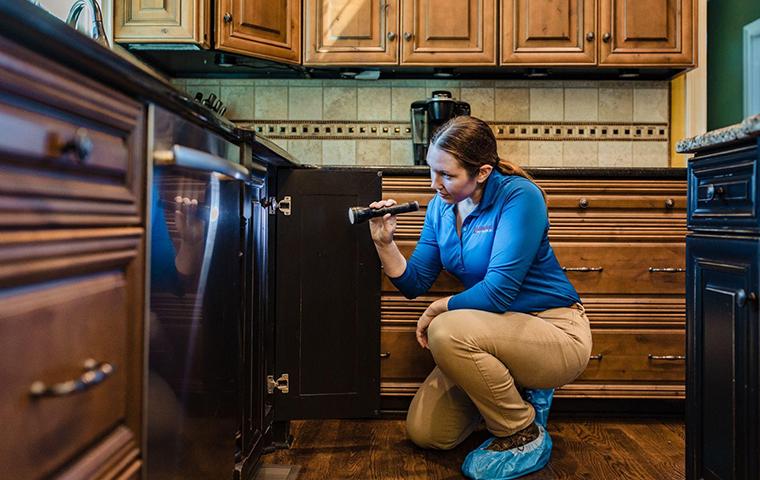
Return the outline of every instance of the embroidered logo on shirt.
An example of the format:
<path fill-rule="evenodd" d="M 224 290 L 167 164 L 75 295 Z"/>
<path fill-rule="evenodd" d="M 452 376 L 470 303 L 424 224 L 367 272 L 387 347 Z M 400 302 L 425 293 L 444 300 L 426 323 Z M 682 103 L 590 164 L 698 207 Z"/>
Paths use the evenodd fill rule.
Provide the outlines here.
<path fill-rule="evenodd" d="M 492 225 L 488 225 L 484 226 L 479 226 L 474 229 L 474 234 L 485 233 L 492 232 L 494 229 Z"/>

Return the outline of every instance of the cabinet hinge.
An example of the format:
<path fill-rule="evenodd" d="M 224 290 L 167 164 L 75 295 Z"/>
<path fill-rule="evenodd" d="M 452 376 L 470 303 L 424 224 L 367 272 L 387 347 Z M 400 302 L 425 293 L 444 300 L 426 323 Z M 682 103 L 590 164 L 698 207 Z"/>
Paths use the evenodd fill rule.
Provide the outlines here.
<path fill-rule="evenodd" d="M 274 376 L 270 375 L 267 376 L 267 392 L 271 395 L 274 391 L 276 389 L 283 393 L 289 393 L 289 375 L 286 373 L 280 376 L 276 381 L 274 378 Z"/>
<path fill-rule="evenodd" d="M 261 205 L 267 208 L 270 215 L 276 214 L 278 210 L 282 212 L 285 216 L 291 216 L 292 201 L 290 196 L 285 196 L 284 198 L 278 201 L 275 197 L 271 197 L 264 199 L 260 201 Z"/>

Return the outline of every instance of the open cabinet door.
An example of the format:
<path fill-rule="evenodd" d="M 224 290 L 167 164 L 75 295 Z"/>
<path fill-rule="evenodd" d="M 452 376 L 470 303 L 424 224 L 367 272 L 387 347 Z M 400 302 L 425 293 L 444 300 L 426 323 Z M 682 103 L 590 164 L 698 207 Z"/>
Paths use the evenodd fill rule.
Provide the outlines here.
<path fill-rule="evenodd" d="M 375 415 L 379 406 L 380 263 L 366 224 L 350 225 L 346 213 L 351 206 L 367 205 L 381 197 L 381 176 L 375 171 L 321 169 L 317 170 L 281 170 L 278 175 L 277 199 L 281 202 L 276 217 L 275 371 L 268 373 L 283 387 L 287 379 L 287 389 L 274 387 L 274 420 L 365 417 Z M 287 206 L 284 197 L 290 197 L 290 213 L 282 212 Z"/>

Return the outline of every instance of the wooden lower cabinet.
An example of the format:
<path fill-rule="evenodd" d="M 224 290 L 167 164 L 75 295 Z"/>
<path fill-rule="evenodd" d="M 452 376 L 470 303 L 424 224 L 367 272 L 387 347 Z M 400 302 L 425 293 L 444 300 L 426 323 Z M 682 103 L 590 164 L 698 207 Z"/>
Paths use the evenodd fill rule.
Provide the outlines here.
<path fill-rule="evenodd" d="M 0 40 L 0 65 L 5 73 L 0 81 L 0 194 L 4 206 L 0 215 L 0 328 L 0 420 L 0 478 L 17 479 L 57 478 L 68 479 L 110 478 L 139 478 L 141 467 L 142 356 L 144 279 L 144 233 L 142 209 L 144 111 L 142 106 L 90 80 Z"/>
<path fill-rule="evenodd" d="M 594 344 L 587 369 L 574 382 L 557 390 L 556 397 L 575 398 L 683 399 L 685 395 L 685 286 L 686 180 L 667 178 L 632 179 L 621 176 L 602 179 L 567 177 L 561 179 L 536 177 L 537 183 L 547 192 L 551 224 L 550 239 L 558 259 L 581 297 L 591 324 Z M 381 396 L 383 407 L 398 408 L 400 398 L 412 397 L 435 364 L 429 351 L 419 348 L 414 335 L 417 319 L 433 300 L 462 291 L 462 285 L 444 270 L 426 295 L 408 301 L 383 275 L 381 299 Z M 400 202 L 419 200 L 423 208 L 419 212 L 399 217 L 396 238 L 401 252 L 407 257 L 414 250 L 424 219 L 425 207 L 433 196 L 427 176 L 386 176 L 383 180 L 383 198 L 393 198 Z"/>

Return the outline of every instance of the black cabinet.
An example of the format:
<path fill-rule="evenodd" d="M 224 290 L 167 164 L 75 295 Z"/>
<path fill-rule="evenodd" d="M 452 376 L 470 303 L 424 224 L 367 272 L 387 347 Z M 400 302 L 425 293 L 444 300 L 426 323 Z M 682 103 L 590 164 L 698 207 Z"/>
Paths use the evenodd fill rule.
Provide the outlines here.
<path fill-rule="evenodd" d="M 689 233 L 687 240 L 687 479 L 760 479 L 758 464 L 759 411 L 758 380 L 760 373 L 758 351 L 760 340 L 758 322 L 758 306 L 760 242 L 757 208 L 758 150 L 756 142 L 743 147 L 697 155 L 689 163 Z"/>
<path fill-rule="evenodd" d="M 377 414 L 380 398 L 380 263 L 366 224 L 350 225 L 347 214 L 351 206 L 367 205 L 381 197 L 381 176 L 377 170 L 343 169 L 295 169 L 270 167 L 267 184 L 260 199 L 250 199 L 250 249 L 256 251 L 248 263 L 250 301 L 244 336 L 242 379 L 243 391 L 243 427 L 240 440 L 243 449 L 236 470 L 236 479 L 250 479 L 259 456 L 270 446 L 287 444 L 289 435 L 289 420 L 295 419 L 372 417 Z"/>

